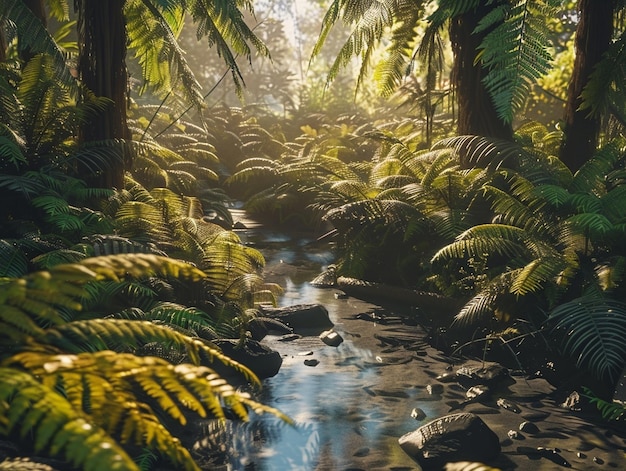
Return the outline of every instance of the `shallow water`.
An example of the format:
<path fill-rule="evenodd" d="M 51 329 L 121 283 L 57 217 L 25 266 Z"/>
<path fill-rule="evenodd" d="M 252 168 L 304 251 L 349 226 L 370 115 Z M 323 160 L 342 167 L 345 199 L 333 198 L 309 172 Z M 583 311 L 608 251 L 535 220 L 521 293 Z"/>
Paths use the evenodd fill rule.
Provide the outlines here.
<path fill-rule="evenodd" d="M 411 319 L 411 312 L 382 310 L 377 306 L 354 298 L 336 298 L 337 290 L 313 288 L 308 282 L 333 260 L 332 246 L 316 242 L 314 235 L 262 230 L 252 221 L 244 221 L 250 229 L 239 233 L 243 241 L 258 248 L 266 258 L 266 281 L 279 283 L 286 290 L 279 301 L 280 306 L 316 303 L 324 305 L 344 341 L 339 347 L 326 346 L 316 335 L 304 337 L 292 342 L 280 342 L 277 336 L 268 336 L 263 342 L 281 353 L 284 363 L 277 375 L 264 381 L 261 401 L 282 411 L 296 422 L 295 426 L 286 425 L 271 416 L 254 416 L 249 424 L 229 423 L 222 429 L 212 447 L 199 443 L 198 453 L 205 447 L 214 451 L 216 443 L 224 446 L 225 470 L 299 471 L 420 470 L 419 466 L 399 448 L 398 438 L 429 421 L 455 410 L 477 413 L 500 438 L 503 451 L 494 465 L 503 471 L 544 470 L 549 471 L 563 469 L 562 465 L 519 450 L 540 447 L 556 447 L 575 470 L 626 469 L 626 431 L 576 415 L 555 403 L 549 395 L 555 390 L 544 379 L 519 377 L 497 393 L 502 397 L 516 401 L 522 412 L 517 414 L 497 407 L 495 400 L 458 407 L 465 399 L 465 390 L 456 383 L 443 384 L 441 394 L 429 394 L 427 385 L 437 383 L 434 377 L 446 371 L 449 361 L 425 342 L 425 331 L 401 319 Z M 521 422 L 532 416 L 543 416 L 537 423 L 541 433 L 518 440 L 508 439 L 508 431 L 517 429 Z M 394 316 L 394 321 L 381 324 L 357 319 L 356 314 L 375 312 Z M 414 407 L 419 407 L 426 417 L 418 421 L 410 416 Z M 303 362 L 310 359 L 318 360 L 317 366 L 308 366 Z"/>
<path fill-rule="evenodd" d="M 356 299 L 337 299 L 338 290 L 314 288 L 309 282 L 333 261 L 332 247 L 325 243 L 317 243 L 314 235 L 301 233 L 292 235 L 281 232 L 261 230 L 259 226 L 247 223 L 255 229 L 239 232 L 243 241 L 259 249 L 266 259 L 266 280 L 280 284 L 285 290 L 279 301 L 280 306 L 300 304 L 320 304 L 326 307 L 337 331 L 343 336 L 344 342 L 338 347 L 326 346 L 316 335 L 304 337 L 289 343 L 279 342 L 277 336 L 268 336 L 264 341 L 283 355 L 283 364 L 277 376 L 264 380 L 261 401 L 277 408 L 296 421 L 296 426 L 286 426 L 266 417 L 257 417 L 248 428 L 252 429 L 250 446 L 231 454 L 230 469 L 281 470 L 348 469 L 353 467 L 355 460 L 367 457 L 370 463 L 372 453 L 380 454 L 379 465 L 384 469 L 400 469 L 418 469 L 409 458 L 398 452 L 397 438 L 400 434 L 397 417 L 389 418 L 390 409 L 401 407 L 406 424 L 402 429 L 410 430 L 416 422 L 400 403 L 409 401 L 404 392 L 389 392 L 385 398 L 384 386 L 381 382 L 381 368 L 386 365 L 379 352 L 375 352 L 354 341 L 360 338 L 361 333 L 347 331 L 346 317 L 352 317 L 359 313 L 370 312 L 378 307 Z M 382 397 L 386 407 L 379 407 L 371 400 L 373 395 Z M 320 363 L 313 367 L 304 365 L 306 359 L 315 359 Z"/>

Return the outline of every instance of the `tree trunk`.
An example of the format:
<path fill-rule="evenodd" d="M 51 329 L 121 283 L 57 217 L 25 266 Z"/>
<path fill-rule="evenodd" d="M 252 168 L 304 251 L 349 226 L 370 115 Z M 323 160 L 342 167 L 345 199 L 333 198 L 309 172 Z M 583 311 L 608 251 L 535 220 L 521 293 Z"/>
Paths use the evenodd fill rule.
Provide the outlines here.
<path fill-rule="evenodd" d="M 128 79 L 125 61 L 126 49 L 126 30 L 123 9 L 125 0 L 77 0 L 78 8 L 79 58 L 78 69 L 80 78 L 85 86 L 97 96 L 109 98 L 111 102 L 107 108 L 91 119 L 81 128 L 80 139 L 82 143 L 115 139 L 128 139 L 130 135 L 126 120 L 127 90 Z M 81 169 L 81 176 L 91 185 L 107 188 L 122 188 L 124 183 L 124 171 L 130 164 L 128 156 L 122 155 L 118 160 L 110 161 L 108 166 L 97 171 Z"/>
<path fill-rule="evenodd" d="M 593 154 L 596 149 L 600 128 L 600 118 L 596 116 L 589 116 L 589 110 L 579 110 L 582 101 L 580 96 L 595 66 L 600 60 L 609 47 L 613 30 L 614 0 L 578 0 L 578 7 L 579 20 L 577 25 L 575 43 L 575 57 L 574 68 L 568 90 L 568 96 L 564 120 L 565 126 L 565 138 L 560 153 L 561 160 L 574 172 L 580 168 Z"/>
<path fill-rule="evenodd" d="M 479 21 L 494 7 L 482 5 L 475 10 L 452 19 L 449 30 L 454 58 L 454 63 L 452 73 L 452 81 L 456 91 L 458 107 L 458 115 L 457 134 L 462 135 L 471 134 L 497 138 L 512 139 L 512 127 L 499 118 L 492 101 L 482 82 L 485 72 L 480 63 L 475 63 L 478 47 L 487 31 L 479 34 L 472 34 Z"/>

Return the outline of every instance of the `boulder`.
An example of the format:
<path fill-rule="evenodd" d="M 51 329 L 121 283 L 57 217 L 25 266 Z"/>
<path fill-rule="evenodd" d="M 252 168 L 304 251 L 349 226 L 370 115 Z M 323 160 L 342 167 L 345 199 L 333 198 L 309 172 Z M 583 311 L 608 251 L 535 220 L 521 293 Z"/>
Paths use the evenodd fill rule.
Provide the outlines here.
<path fill-rule="evenodd" d="M 319 304 L 307 304 L 303 305 L 295 305 L 277 308 L 264 306 L 261 306 L 261 315 L 265 317 L 276 319 L 292 328 L 295 333 L 301 333 L 306 334 L 319 333 L 334 326 L 325 307 Z"/>
<path fill-rule="evenodd" d="M 242 345 L 240 339 L 217 339 L 212 342 L 220 348 L 225 355 L 248 368 L 260 379 L 271 377 L 277 374 L 282 364 L 282 358 L 280 353 L 254 340 L 248 339 Z M 215 360 L 212 366 L 219 375 L 226 376 L 237 375 L 237 371 L 226 366 L 218 360 Z"/>
<path fill-rule="evenodd" d="M 470 413 L 456 413 L 438 418 L 401 437 L 399 443 L 400 447 L 425 470 L 440 469 L 450 462 L 466 461 L 475 462 L 487 462 L 497 457 L 501 450 L 500 443 L 497 435 L 477 415 Z"/>

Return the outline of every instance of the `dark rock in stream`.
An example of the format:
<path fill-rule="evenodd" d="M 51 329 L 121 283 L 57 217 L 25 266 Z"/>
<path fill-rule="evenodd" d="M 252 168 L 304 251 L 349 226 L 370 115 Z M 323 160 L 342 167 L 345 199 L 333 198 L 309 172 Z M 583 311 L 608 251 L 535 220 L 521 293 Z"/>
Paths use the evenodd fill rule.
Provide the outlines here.
<path fill-rule="evenodd" d="M 277 308 L 264 306 L 261 306 L 261 310 L 262 316 L 276 319 L 292 328 L 295 333 L 306 334 L 319 333 L 329 328 L 334 326 L 325 307 L 318 304 L 307 304 L 303 305 L 295 305 Z"/>
<path fill-rule="evenodd" d="M 282 364 L 282 359 L 280 353 L 256 341 L 249 339 L 248 338 L 242 346 L 239 339 L 217 339 L 212 342 L 219 347 L 225 355 L 250 369 L 260 379 L 271 377 L 277 374 Z M 229 376 L 236 373 L 233 369 L 224 365 L 217 359 L 213 364 L 213 368 L 220 374 L 224 376 Z"/>
<path fill-rule="evenodd" d="M 472 461 L 477 462 L 487 462 L 495 458 L 500 454 L 501 449 L 498 436 L 477 415 L 469 413 L 459 413 L 445 416 L 430 422 L 403 436 L 399 440 L 399 446 L 425 470 L 440 469 L 448 462 Z"/>
<path fill-rule="evenodd" d="M 322 341 L 327 345 L 335 347 L 339 346 L 343 341 L 343 339 L 340 334 L 334 331 L 331 330 L 323 332 L 319 336 Z"/>

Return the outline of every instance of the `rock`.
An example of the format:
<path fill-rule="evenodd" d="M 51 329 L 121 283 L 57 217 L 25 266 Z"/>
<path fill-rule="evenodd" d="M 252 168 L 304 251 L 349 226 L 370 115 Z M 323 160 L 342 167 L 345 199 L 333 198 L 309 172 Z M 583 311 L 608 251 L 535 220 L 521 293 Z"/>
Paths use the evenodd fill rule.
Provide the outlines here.
<path fill-rule="evenodd" d="M 466 386 L 480 384 L 490 384 L 511 378 L 508 369 L 496 363 L 485 364 L 485 365 L 476 367 L 468 366 L 463 366 L 456 371 L 457 381 Z"/>
<path fill-rule="evenodd" d="M 300 339 L 301 337 L 300 335 L 296 334 L 286 334 L 277 339 L 278 341 L 283 342 L 288 342 Z"/>
<path fill-rule="evenodd" d="M 519 430 L 523 432 L 531 434 L 535 434 L 539 432 L 539 428 L 535 424 L 531 422 L 525 421 L 526 422 L 522 422 L 519 426 Z"/>
<path fill-rule="evenodd" d="M 473 386 L 466 391 L 466 397 L 468 401 L 479 401 L 486 398 L 490 393 L 490 388 L 484 385 L 477 385 Z"/>
<path fill-rule="evenodd" d="M 581 396 L 577 391 L 573 391 L 566 399 L 561 405 L 561 407 L 567 409 L 571 411 L 582 411 Z"/>
<path fill-rule="evenodd" d="M 310 283 L 313 287 L 325 288 L 334 287 L 336 284 L 337 277 L 335 265 L 329 265 L 328 268 L 314 278 Z"/>
<path fill-rule="evenodd" d="M 438 395 L 442 394 L 444 390 L 444 386 L 441 384 L 430 384 L 425 387 L 429 395 Z"/>
<path fill-rule="evenodd" d="M 232 228 L 235 230 L 243 230 L 247 229 L 247 227 L 244 223 L 240 221 L 236 221 L 233 225 Z"/>
<path fill-rule="evenodd" d="M 282 364 L 282 359 L 279 353 L 260 343 L 254 340 L 248 339 L 241 345 L 240 339 L 217 339 L 212 342 L 220 348 L 225 355 L 248 368 L 260 379 L 271 377 L 277 374 Z M 225 376 L 230 376 L 237 373 L 237 371 L 225 365 L 218 360 L 215 360 L 212 365 L 218 374 Z"/>
<path fill-rule="evenodd" d="M 426 418 L 426 414 L 421 408 L 417 407 L 411 411 L 411 417 L 416 420 L 419 421 L 424 420 L 422 419 Z"/>
<path fill-rule="evenodd" d="M 343 341 L 343 339 L 340 334 L 332 330 L 328 330 L 330 331 L 325 331 L 320 334 L 319 338 L 327 345 L 335 347 L 339 346 Z"/>
<path fill-rule="evenodd" d="M 319 360 L 315 359 L 308 359 L 304 360 L 304 365 L 314 367 L 318 365 L 320 363 Z"/>
<path fill-rule="evenodd" d="M 312 332 L 320 332 L 334 326 L 325 307 L 318 304 L 307 304 L 305 305 L 295 305 L 286 307 L 278 308 L 263 306 L 260 309 L 263 316 L 276 319 L 292 328 L 295 333 L 300 333 L 309 334 Z"/>
<path fill-rule="evenodd" d="M 513 430 L 510 430 L 507 432 L 507 436 L 512 440 L 518 440 L 523 438 L 523 436 L 517 431 Z"/>
<path fill-rule="evenodd" d="M 502 408 L 518 414 L 522 412 L 519 406 L 513 402 L 507 399 L 503 398 L 499 398 L 496 402 L 497 405 Z"/>
<path fill-rule="evenodd" d="M 477 415 L 470 413 L 459 413 L 445 416 L 430 422 L 403 436 L 399 440 L 399 446 L 425 470 L 442 468 L 447 462 L 469 461 L 486 462 L 498 456 L 501 449 L 498 437 Z"/>
<path fill-rule="evenodd" d="M 434 293 L 418 291 L 380 283 L 366 281 L 353 278 L 339 276 L 336 281 L 337 287 L 349 295 L 372 302 L 377 303 L 393 302 L 395 304 L 405 304 L 421 308 L 425 310 L 436 312 L 439 319 L 444 318 L 447 325 L 458 311 L 462 304 L 456 299 L 450 298 Z"/>

